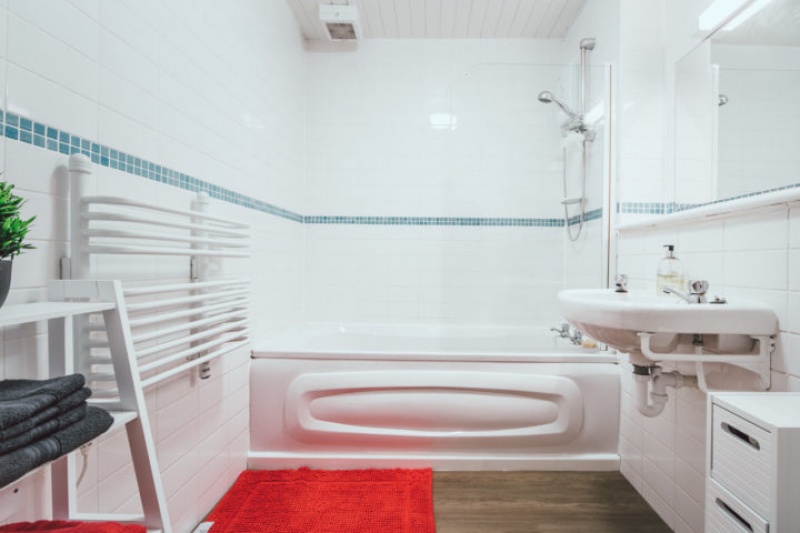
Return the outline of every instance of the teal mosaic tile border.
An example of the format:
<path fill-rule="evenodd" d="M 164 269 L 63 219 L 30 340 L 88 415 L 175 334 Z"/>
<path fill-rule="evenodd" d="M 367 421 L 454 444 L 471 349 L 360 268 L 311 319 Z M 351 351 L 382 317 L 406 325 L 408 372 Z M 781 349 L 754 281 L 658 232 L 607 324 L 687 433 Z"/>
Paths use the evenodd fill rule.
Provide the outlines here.
<path fill-rule="evenodd" d="M 621 202 L 617 204 L 617 213 L 648 214 L 668 214 L 674 212 L 694 208 L 696 204 L 677 204 L 674 202 L 663 203 L 655 202 Z"/>
<path fill-rule="evenodd" d="M 564 227 L 564 219 L 543 218 L 491 218 L 469 217 L 396 217 L 344 216 L 304 216 L 304 223 L 309 224 L 378 225 L 449 226 L 505 226 L 542 227 Z"/>
<path fill-rule="evenodd" d="M 0 136 L 66 155 L 81 153 L 90 158 L 93 163 L 193 192 L 205 192 L 211 197 L 216 199 L 290 220 L 302 223 L 305 218 L 300 214 L 205 181 L 122 151 L 92 141 L 59 129 L 11 113 L 0 111 Z"/>
<path fill-rule="evenodd" d="M 584 214 L 584 222 L 588 222 L 602 218 L 603 210 L 598 208 L 599 209 L 590 210 Z M 576 215 L 569 218 L 569 225 L 571 226 L 580 224 L 580 215 Z M 562 219 L 562 226 L 564 226 Z"/>
<path fill-rule="evenodd" d="M 0 136 L 66 155 L 81 153 L 90 158 L 93 163 L 154 181 L 194 192 L 205 192 L 212 198 L 300 223 L 319 224 L 433 226 L 538 227 L 565 227 L 564 219 L 545 218 L 435 217 L 351 216 L 313 216 L 303 215 L 202 180 L 114 148 L 109 147 L 39 122 L 0 109 Z M 598 209 L 585 214 L 585 222 L 601 218 L 602 210 Z M 570 225 L 579 223 L 579 217 L 574 217 L 569 220 Z"/>
<path fill-rule="evenodd" d="M 617 203 L 617 213 L 648 214 L 656 214 L 660 215 L 680 212 L 699 208 L 707 206 L 721 204 L 737 200 L 756 197 L 766 194 L 771 193 L 800 188 L 800 182 L 795 183 L 759 191 L 707 202 L 694 204 L 669 202 L 663 203 L 653 202 L 649 203 L 643 202 L 623 202 Z"/>

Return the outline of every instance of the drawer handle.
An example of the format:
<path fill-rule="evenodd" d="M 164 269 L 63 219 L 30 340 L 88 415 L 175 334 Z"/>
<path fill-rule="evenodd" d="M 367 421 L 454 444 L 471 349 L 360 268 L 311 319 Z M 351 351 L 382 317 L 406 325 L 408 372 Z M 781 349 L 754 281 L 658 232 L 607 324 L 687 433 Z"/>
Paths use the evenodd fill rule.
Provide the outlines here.
<path fill-rule="evenodd" d="M 739 514 L 719 498 L 716 498 L 716 502 L 718 506 L 732 518 L 736 520 L 741 526 L 752 532 L 753 530 L 752 526 Z"/>
<path fill-rule="evenodd" d="M 760 444 L 758 440 L 754 438 L 742 431 L 732 426 L 727 423 L 723 422 L 721 426 L 723 430 L 746 443 L 757 450 L 760 450 Z"/>

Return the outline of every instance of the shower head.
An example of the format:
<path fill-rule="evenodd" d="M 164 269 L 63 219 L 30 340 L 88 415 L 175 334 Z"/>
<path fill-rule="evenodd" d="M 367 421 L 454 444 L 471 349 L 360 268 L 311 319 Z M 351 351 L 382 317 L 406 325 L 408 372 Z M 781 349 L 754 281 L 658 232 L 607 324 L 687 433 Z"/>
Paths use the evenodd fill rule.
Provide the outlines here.
<path fill-rule="evenodd" d="M 548 103 L 555 102 L 571 119 L 575 119 L 579 116 L 571 110 L 567 105 L 558 99 L 549 91 L 546 90 L 539 93 L 538 98 L 539 102 Z"/>
<path fill-rule="evenodd" d="M 550 103 L 553 99 L 554 98 L 553 94 L 549 91 L 545 91 L 540 92 L 538 96 L 538 100 L 544 103 Z"/>

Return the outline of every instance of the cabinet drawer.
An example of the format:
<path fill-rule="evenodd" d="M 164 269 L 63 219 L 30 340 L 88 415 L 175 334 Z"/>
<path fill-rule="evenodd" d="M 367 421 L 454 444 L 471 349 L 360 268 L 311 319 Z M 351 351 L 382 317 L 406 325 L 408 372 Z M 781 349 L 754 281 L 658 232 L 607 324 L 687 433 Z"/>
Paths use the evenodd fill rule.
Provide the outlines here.
<path fill-rule="evenodd" d="M 707 486 L 706 505 L 706 522 L 705 527 L 706 533 L 731 533 L 735 532 L 748 533 L 769 533 L 769 523 L 741 501 L 714 481 L 709 479 Z"/>
<path fill-rule="evenodd" d="M 772 481 L 775 475 L 773 471 L 774 459 L 774 437 L 771 433 L 724 409 L 715 405 L 712 414 L 712 437 L 710 467 L 711 477 L 740 499 L 757 513 L 767 518 L 772 518 L 770 514 L 770 503 L 772 499 Z"/>

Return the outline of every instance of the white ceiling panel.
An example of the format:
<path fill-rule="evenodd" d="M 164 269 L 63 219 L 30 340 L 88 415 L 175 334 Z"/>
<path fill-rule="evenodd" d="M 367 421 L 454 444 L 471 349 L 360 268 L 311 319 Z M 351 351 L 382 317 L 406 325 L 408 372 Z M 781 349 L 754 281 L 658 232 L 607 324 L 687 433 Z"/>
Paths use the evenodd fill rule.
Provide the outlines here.
<path fill-rule="evenodd" d="M 580 12 L 586 0 L 333 0 L 286 0 L 293 11 L 303 34 L 308 40 L 323 40 L 327 38 L 318 16 L 318 8 L 321 3 L 350 4 L 358 6 L 364 38 L 373 39 L 400 38 L 445 38 L 498 38 L 557 39 L 563 37 Z"/>

